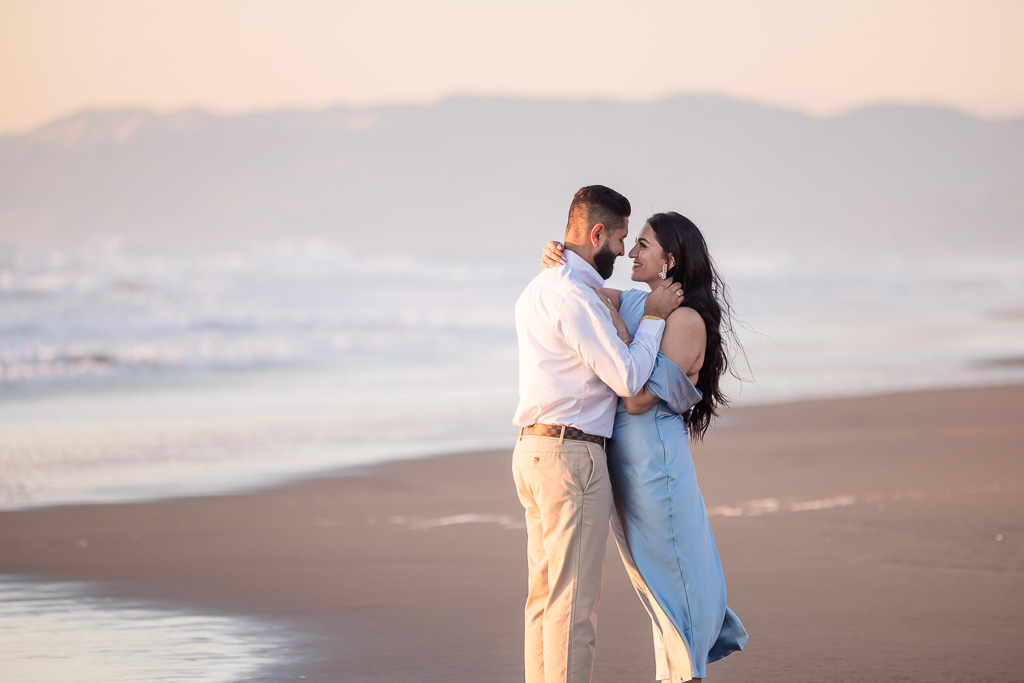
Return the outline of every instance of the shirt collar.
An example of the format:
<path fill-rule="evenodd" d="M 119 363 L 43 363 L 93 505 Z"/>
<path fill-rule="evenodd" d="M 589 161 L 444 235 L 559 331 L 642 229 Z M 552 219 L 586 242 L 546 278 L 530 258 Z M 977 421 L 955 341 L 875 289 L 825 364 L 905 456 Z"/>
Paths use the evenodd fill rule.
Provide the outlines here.
<path fill-rule="evenodd" d="M 574 276 L 584 284 L 592 286 L 600 290 L 604 285 L 604 279 L 600 277 L 595 268 L 580 256 L 571 250 L 565 250 L 566 265 Z"/>

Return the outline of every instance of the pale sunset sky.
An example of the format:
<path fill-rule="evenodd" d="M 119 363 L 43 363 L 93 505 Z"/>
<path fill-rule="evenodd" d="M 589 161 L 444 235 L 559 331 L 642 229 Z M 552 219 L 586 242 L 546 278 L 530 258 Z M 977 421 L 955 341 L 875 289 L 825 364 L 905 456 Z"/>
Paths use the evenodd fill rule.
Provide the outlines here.
<path fill-rule="evenodd" d="M 641 101 L 688 93 L 723 94 L 822 115 L 880 102 L 936 103 L 987 117 L 1024 116 L 1024 0 L 515 0 L 57 0 L 0 0 L 0 135 L 23 132 L 79 110 L 134 107 L 166 111 L 195 108 L 226 114 L 271 109 L 431 102 L 453 95 L 491 95 L 544 98 L 600 98 Z"/>

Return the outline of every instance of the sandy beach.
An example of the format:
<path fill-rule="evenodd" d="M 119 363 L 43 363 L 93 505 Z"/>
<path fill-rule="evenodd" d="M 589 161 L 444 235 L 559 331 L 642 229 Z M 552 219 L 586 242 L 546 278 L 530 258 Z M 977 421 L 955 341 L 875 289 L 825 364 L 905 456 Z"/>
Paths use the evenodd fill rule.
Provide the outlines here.
<path fill-rule="evenodd" d="M 695 451 L 695 461 L 726 572 L 731 604 L 751 634 L 747 649 L 709 667 L 711 681 L 933 681 L 966 678 L 987 681 L 1021 681 L 1024 663 L 1024 387 L 1010 386 L 818 401 L 730 410 Z M 509 469 L 511 442 L 507 451 L 451 455 L 382 465 L 253 493 L 118 505 L 72 506 L 0 513 L 0 573 L 42 580 L 91 581 L 102 594 L 269 620 L 296 640 L 284 662 L 251 681 L 521 681 L 521 608 L 525 593 L 525 532 Z M 649 623 L 609 543 L 594 681 L 650 681 L 653 677 Z"/>

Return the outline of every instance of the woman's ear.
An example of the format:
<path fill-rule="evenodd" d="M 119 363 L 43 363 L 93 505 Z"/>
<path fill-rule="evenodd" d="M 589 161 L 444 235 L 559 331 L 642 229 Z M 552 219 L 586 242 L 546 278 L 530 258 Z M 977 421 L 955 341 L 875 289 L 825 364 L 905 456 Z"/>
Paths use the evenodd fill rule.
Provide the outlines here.
<path fill-rule="evenodd" d="M 673 254 L 669 253 L 667 261 L 669 270 L 673 269 L 675 267 L 676 263 L 675 258 Z"/>

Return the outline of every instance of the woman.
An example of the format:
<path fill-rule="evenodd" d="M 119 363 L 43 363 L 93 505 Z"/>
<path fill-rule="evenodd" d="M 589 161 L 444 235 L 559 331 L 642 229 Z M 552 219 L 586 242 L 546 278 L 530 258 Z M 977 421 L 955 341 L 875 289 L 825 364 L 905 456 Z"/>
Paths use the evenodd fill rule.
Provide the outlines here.
<path fill-rule="evenodd" d="M 653 621 L 657 680 L 686 681 L 705 677 L 707 664 L 743 647 L 748 635 L 736 615 L 727 607 L 724 575 L 689 450 L 688 439 L 701 440 L 718 408 L 727 402 L 718 384 L 728 365 L 723 332 L 730 333 L 728 302 L 701 233 L 691 221 L 676 212 L 651 215 L 628 255 L 633 261 L 632 279 L 652 287 L 669 278 L 681 283 L 686 296 L 683 305 L 668 317 L 656 365 L 646 386 L 634 397 L 620 399 L 607 458 L 615 501 L 612 524 L 621 557 L 636 590 Z M 647 292 L 636 290 L 622 291 L 605 288 L 600 290 L 621 338 L 628 340 L 639 325 Z M 553 242 L 545 248 L 544 266 L 561 263 L 560 244 Z"/>

